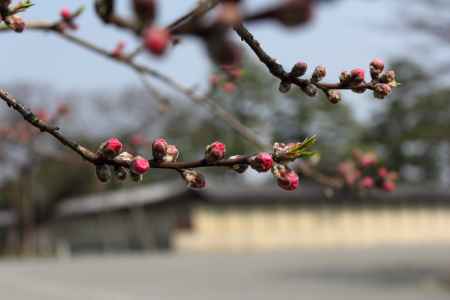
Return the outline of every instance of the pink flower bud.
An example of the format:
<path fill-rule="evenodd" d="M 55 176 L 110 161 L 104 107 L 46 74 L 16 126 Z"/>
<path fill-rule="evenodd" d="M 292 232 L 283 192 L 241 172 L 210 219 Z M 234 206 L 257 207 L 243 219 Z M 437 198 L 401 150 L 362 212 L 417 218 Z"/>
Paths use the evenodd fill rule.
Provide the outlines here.
<path fill-rule="evenodd" d="M 252 157 L 250 160 L 250 166 L 254 169 L 259 172 L 266 172 L 270 170 L 272 168 L 273 164 L 273 160 L 272 155 L 268 153 L 262 152 L 257 155 Z"/>
<path fill-rule="evenodd" d="M 72 16 L 72 14 L 70 10 L 67 8 L 65 7 L 61 9 L 60 14 L 61 18 L 65 20 L 65 21 L 70 20 L 71 20 Z"/>
<path fill-rule="evenodd" d="M 384 63 L 381 59 L 377 58 L 375 58 L 370 64 L 370 72 L 372 79 L 378 79 L 380 74 L 383 72 L 384 68 Z"/>
<path fill-rule="evenodd" d="M 351 71 L 351 80 L 354 82 L 359 83 L 364 81 L 365 79 L 365 73 L 364 69 L 360 68 L 356 68 Z"/>
<path fill-rule="evenodd" d="M 386 72 L 381 76 L 380 81 L 382 83 L 390 84 L 394 86 L 395 88 L 396 84 L 396 75 L 395 71 L 391 70 L 390 70 Z"/>
<path fill-rule="evenodd" d="M 299 184 L 299 177 L 297 173 L 292 170 L 287 169 L 287 171 L 285 172 L 281 172 L 280 176 L 277 177 L 277 182 L 280 187 L 288 191 L 292 191 L 298 188 Z"/>
<path fill-rule="evenodd" d="M 311 81 L 315 82 L 319 82 L 320 81 L 326 76 L 327 72 L 325 67 L 321 65 L 320 65 L 316 67 L 312 75 L 311 80 Z"/>
<path fill-rule="evenodd" d="M 123 148 L 123 144 L 116 138 L 111 138 L 101 144 L 99 152 L 102 156 L 108 159 L 112 159 L 118 155 L 119 155 Z"/>
<path fill-rule="evenodd" d="M 110 167 L 107 165 L 97 165 L 96 168 L 96 173 L 97 177 L 101 182 L 105 183 L 110 181 L 112 177 L 112 175 Z"/>
<path fill-rule="evenodd" d="M 396 187 L 396 184 L 392 181 L 388 181 L 390 180 L 383 182 L 383 189 L 388 192 L 391 192 L 395 191 Z"/>
<path fill-rule="evenodd" d="M 168 162 L 175 162 L 177 161 L 179 156 L 179 152 L 178 148 L 174 145 L 168 145 L 167 147 L 166 154 L 163 158 L 163 161 Z"/>
<path fill-rule="evenodd" d="M 375 183 L 373 178 L 368 176 L 364 177 L 363 177 L 360 182 L 360 187 L 367 189 L 369 189 L 373 188 Z"/>
<path fill-rule="evenodd" d="M 206 186 L 206 182 L 204 176 L 198 172 L 194 170 L 182 170 L 181 174 L 186 183 L 187 187 L 194 189 L 200 189 L 205 187 Z"/>
<path fill-rule="evenodd" d="M 226 147 L 223 143 L 217 141 L 207 146 L 205 152 L 205 159 L 210 162 L 212 162 L 220 160 L 224 158 L 225 157 Z"/>
<path fill-rule="evenodd" d="M 35 114 L 38 119 L 44 122 L 48 122 L 50 118 L 48 113 L 45 109 L 41 109 L 37 111 L 36 114 Z"/>
<path fill-rule="evenodd" d="M 154 160 L 155 160 L 159 161 L 163 159 L 167 152 L 168 146 L 169 146 L 167 142 L 164 138 L 156 138 L 152 143 L 152 152 Z"/>
<path fill-rule="evenodd" d="M 130 169 L 132 173 L 139 175 L 145 174 L 145 173 L 149 171 L 150 167 L 148 160 L 140 156 L 136 156 L 132 162 L 131 165 Z"/>
<path fill-rule="evenodd" d="M 171 36 L 169 32 L 165 29 L 152 26 L 145 31 L 144 36 L 144 44 L 147 49 L 148 50 L 155 55 L 160 56 L 164 54 L 171 40 Z"/>
<path fill-rule="evenodd" d="M 380 169 L 379 167 L 377 174 L 378 172 L 378 177 L 379 175 L 382 179 L 383 178 L 387 177 L 389 173 L 387 169 L 383 167 L 381 167 Z"/>
<path fill-rule="evenodd" d="M 392 89 L 390 85 L 389 84 L 379 83 L 377 84 L 375 84 L 373 92 L 375 97 L 379 99 L 383 99 L 387 96 L 392 92 Z"/>
<path fill-rule="evenodd" d="M 290 73 L 288 74 L 292 77 L 299 77 L 303 76 L 306 72 L 308 67 L 306 63 L 304 62 L 297 62 L 292 68 Z"/>

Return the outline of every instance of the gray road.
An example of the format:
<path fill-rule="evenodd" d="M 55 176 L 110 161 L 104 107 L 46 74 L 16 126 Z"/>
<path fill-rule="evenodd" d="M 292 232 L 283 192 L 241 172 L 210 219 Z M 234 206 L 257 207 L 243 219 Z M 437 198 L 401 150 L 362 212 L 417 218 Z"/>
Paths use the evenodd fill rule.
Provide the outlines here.
<path fill-rule="evenodd" d="M 248 300 L 283 299 L 334 299 L 358 300 L 369 299 L 403 299 L 407 300 L 424 299 L 428 300 L 441 299 L 450 299 L 450 246 L 428 247 L 388 247 L 368 249 L 315 250 L 257 254 L 188 254 L 85 257 L 68 260 L 8 261 L 0 262 L 0 300 L 53 300 L 116 299 L 133 300 L 150 299 L 217 300 L 244 299 Z"/>

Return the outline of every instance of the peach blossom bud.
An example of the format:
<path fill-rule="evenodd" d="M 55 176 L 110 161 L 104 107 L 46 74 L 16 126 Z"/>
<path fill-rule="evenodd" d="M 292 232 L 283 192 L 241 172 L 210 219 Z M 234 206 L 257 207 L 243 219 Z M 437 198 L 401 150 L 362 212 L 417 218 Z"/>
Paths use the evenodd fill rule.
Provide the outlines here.
<path fill-rule="evenodd" d="M 351 81 L 357 83 L 363 82 L 365 79 L 365 73 L 364 69 L 360 68 L 356 68 L 351 71 Z"/>
<path fill-rule="evenodd" d="M 144 36 L 144 44 L 147 49 L 148 50 L 155 55 L 160 56 L 164 54 L 170 42 L 171 38 L 170 32 L 163 28 L 159 28 L 154 26 L 152 26 L 145 31 Z"/>
<path fill-rule="evenodd" d="M 387 96 L 392 92 L 392 89 L 390 85 L 388 84 L 383 83 L 379 83 L 374 86 L 373 94 L 374 92 L 374 97 L 379 99 L 383 99 Z"/>
<path fill-rule="evenodd" d="M 326 68 L 322 65 L 320 65 L 316 67 L 312 75 L 311 80 L 313 82 L 318 82 L 322 80 L 326 75 L 327 73 Z"/>
<path fill-rule="evenodd" d="M 66 7 L 65 7 L 61 9 L 60 14 L 61 18 L 65 20 L 65 21 L 73 19 L 72 18 L 72 14 L 70 10 Z"/>
<path fill-rule="evenodd" d="M 163 161 L 168 162 L 175 162 L 177 161 L 179 156 L 179 152 L 178 148 L 174 145 L 168 145 L 167 147 L 166 154 L 163 158 Z"/>
<path fill-rule="evenodd" d="M 304 62 L 297 62 L 292 68 L 290 73 L 288 74 L 292 77 L 299 77 L 303 76 L 306 72 L 308 67 L 306 63 Z"/>
<path fill-rule="evenodd" d="M 339 103 L 341 100 L 341 93 L 337 90 L 329 90 L 327 93 L 327 97 L 329 102 L 335 104 Z"/>
<path fill-rule="evenodd" d="M 8 17 L 9 19 L 11 30 L 12 28 L 15 32 L 19 33 L 23 32 L 26 26 L 26 25 L 24 21 L 20 16 L 16 15 L 13 15 Z"/>
<path fill-rule="evenodd" d="M 250 159 L 250 166 L 255 170 L 259 172 L 266 172 L 270 170 L 272 168 L 273 164 L 273 160 L 272 155 L 268 153 L 262 152 L 251 158 Z"/>
<path fill-rule="evenodd" d="M 111 138 L 106 141 L 100 145 L 99 150 L 98 152 L 104 157 L 108 159 L 112 159 L 119 155 L 123 148 L 123 144 L 116 138 Z"/>
<path fill-rule="evenodd" d="M 372 79 L 378 79 L 381 73 L 383 72 L 384 68 L 384 63 L 381 59 L 377 58 L 375 58 L 370 64 L 370 72 Z"/>
<path fill-rule="evenodd" d="M 164 157 L 167 153 L 168 146 L 169 146 L 167 142 L 164 138 L 156 138 L 152 143 L 152 149 L 153 159 L 158 161 L 163 160 Z"/>
<path fill-rule="evenodd" d="M 206 182 L 204 176 L 200 173 L 194 170 L 186 170 L 181 170 L 181 174 L 186 183 L 187 187 L 194 189 L 201 189 L 205 187 L 206 186 Z"/>
<path fill-rule="evenodd" d="M 224 158 L 225 157 L 226 147 L 223 143 L 217 141 L 207 146 L 205 152 L 205 159 L 210 162 L 212 162 L 220 160 Z"/>
<path fill-rule="evenodd" d="M 132 173 L 139 175 L 142 175 L 148 172 L 150 168 L 150 164 L 149 164 L 148 160 L 140 156 L 136 156 L 131 163 L 130 169 Z"/>
<path fill-rule="evenodd" d="M 377 173 L 379 174 L 377 175 L 383 178 L 387 177 L 389 173 L 387 169 L 383 167 L 381 167 L 382 168 L 379 168 Z"/>
<path fill-rule="evenodd" d="M 396 184 L 392 181 L 388 181 L 390 180 L 383 182 L 383 189 L 388 192 L 392 192 L 396 190 Z"/>

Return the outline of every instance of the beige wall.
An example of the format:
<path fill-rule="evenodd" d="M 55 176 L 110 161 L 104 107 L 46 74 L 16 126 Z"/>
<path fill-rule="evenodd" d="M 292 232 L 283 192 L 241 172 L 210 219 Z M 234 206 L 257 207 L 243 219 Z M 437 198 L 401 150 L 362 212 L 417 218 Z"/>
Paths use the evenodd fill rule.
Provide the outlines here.
<path fill-rule="evenodd" d="M 193 210 L 193 221 L 194 229 L 190 232 L 178 232 L 175 236 L 175 246 L 177 250 L 198 251 L 230 251 L 282 249 L 306 247 L 368 246 L 386 243 L 416 243 L 450 242 L 450 208 L 417 207 L 403 208 L 349 208 L 341 207 L 325 209 L 312 208 L 308 209 L 297 207 L 283 207 L 247 208 L 237 207 L 217 208 L 200 206 Z"/>

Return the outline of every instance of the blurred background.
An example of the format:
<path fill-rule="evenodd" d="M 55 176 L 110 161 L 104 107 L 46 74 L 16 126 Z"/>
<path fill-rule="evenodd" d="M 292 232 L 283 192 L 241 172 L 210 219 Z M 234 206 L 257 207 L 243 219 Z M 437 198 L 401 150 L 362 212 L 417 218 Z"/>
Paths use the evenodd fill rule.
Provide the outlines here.
<path fill-rule="evenodd" d="M 287 193 L 276 187 L 271 176 L 257 176 L 252 170 L 241 176 L 231 172 L 207 170 L 208 189 L 199 191 L 186 189 L 176 172 L 150 172 L 142 184 L 115 182 L 99 183 L 92 167 L 48 137 L 32 129 L 4 105 L 0 107 L 0 290 L 14 299 L 105 299 L 271 299 L 283 297 L 317 299 L 407 299 L 447 299 L 450 294 L 450 58 L 450 2 L 434 0 L 377 0 L 314 1 L 313 17 L 306 25 L 289 29 L 272 22 L 260 22 L 248 27 L 268 52 L 287 68 L 302 59 L 312 66 L 325 64 L 331 82 L 343 70 L 368 66 L 373 57 L 381 57 L 396 74 L 401 85 L 385 100 L 347 92 L 338 106 L 319 98 L 311 99 L 296 90 L 284 95 L 278 92 L 278 83 L 245 47 L 243 74 L 234 93 L 216 90 L 214 98 L 267 141 L 294 141 L 317 133 L 320 159 L 316 167 L 322 174 L 335 175 L 340 163 L 350 157 L 353 149 L 375 151 L 385 166 L 399 173 L 398 189 L 393 193 L 340 190 L 320 185 L 304 175 L 297 192 Z M 55 117 L 63 132 L 93 149 L 109 136 L 119 136 L 131 150 L 150 156 L 149 142 L 161 135 L 180 147 L 185 160 L 197 159 L 211 141 L 220 140 L 226 144 L 229 154 L 255 152 L 255 148 L 200 106 L 196 106 L 178 94 L 154 83 L 169 99 L 172 108 L 162 113 L 134 71 L 68 43 L 52 33 L 25 31 L 22 35 L 1 32 L 0 85 L 44 118 Z M 216 70 L 198 39 L 186 38 L 162 59 L 143 54 L 139 59 L 201 92 L 209 89 L 208 77 Z M 36 5 L 22 15 L 27 20 L 56 20 L 62 5 L 74 9 L 86 4 L 86 11 L 79 19 L 80 28 L 75 34 L 111 50 L 122 40 L 129 51 L 138 45 L 139 39 L 98 21 L 90 1 L 36 1 Z M 159 1 L 162 10 L 157 22 L 166 24 L 194 6 L 196 1 Z M 247 0 L 245 6 L 249 11 L 279 2 L 264 0 Z M 117 1 L 122 15 L 132 16 L 128 1 Z"/>

